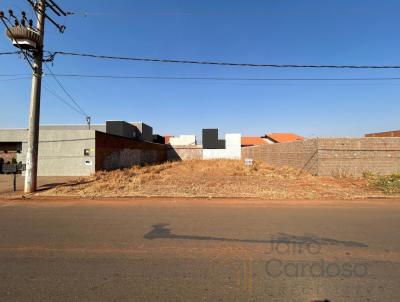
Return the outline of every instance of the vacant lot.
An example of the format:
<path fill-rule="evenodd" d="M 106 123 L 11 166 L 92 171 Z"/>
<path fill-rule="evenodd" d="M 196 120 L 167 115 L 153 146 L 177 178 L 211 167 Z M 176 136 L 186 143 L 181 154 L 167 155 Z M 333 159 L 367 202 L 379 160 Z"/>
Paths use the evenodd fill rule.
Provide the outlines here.
<path fill-rule="evenodd" d="M 273 199 L 303 199 L 326 198 L 347 199 L 374 196 L 383 196 L 383 194 L 368 187 L 366 179 L 322 177 L 315 176 L 290 168 L 272 168 L 262 162 L 255 162 L 253 166 L 245 166 L 242 161 L 230 160 L 212 160 L 208 161 L 192 160 L 193 161 L 171 162 L 152 166 L 136 167 L 108 172 L 99 172 L 92 176 L 78 178 L 49 190 L 39 193 L 39 195 L 82 196 L 104 197 L 117 196 L 155 196 L 188 197 L 255 197 Z"/>

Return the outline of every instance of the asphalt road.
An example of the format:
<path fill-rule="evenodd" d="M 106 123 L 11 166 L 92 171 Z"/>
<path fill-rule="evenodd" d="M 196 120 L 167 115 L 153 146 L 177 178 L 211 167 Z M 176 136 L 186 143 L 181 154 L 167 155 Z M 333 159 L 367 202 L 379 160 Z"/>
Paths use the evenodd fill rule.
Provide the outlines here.
<path fill-rule="evenodd" d="M 324 300 L 335 301 L 400 301 L 400 200 L 342 201 L 338 202 L 314 201 L 307 202 L 238 200 L 210 200 L 116 199 L 108 200 L 20 200 L 0 201 L 0 301 L 302 301 Z"/>

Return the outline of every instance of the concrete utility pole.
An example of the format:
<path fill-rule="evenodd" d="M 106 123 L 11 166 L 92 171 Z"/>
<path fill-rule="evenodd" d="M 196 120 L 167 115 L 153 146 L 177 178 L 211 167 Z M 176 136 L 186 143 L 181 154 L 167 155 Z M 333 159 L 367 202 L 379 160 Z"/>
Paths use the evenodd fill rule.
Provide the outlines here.
<path fill-rule="evenodd" d="M 21 12 L 22 18 L 19 22 L 12 9 L 8 10 L 10 18 L 6 17 L 3 11 L 0 11 L 0 20 L 6 28 L 6 34 L 12 41 L 13 45 L 17 47 L 31 67 L 33 71 L 32 85 L 30 106 L 29 119 L 29 127 L 27 145 L 25 185 L 24 190 L 26 194 L 36 191 L 37 185 L 38 156 L 39 140 L 40 101 L 41 95 L 42 66 L 44 55 L 44 39 L 45 19 L 48 19 L 62 34 L 65 29 L 65 25 L 60 25 L 45 13 L 48 7 L 52 12 L 58 16 L 66 16 L 70 14 L 65 12 L 52 0 L 26 0 L 32 7 L 37 18 L 37 27 L 33 29 L 33 21 L 26 18 L 26 12 Z M 46 61 L 51 61 L 54 57 L 50 56 Z M 14 20 L 14 25 L 10 22 Z M 30 58 L 34 60 L 32 64 Z M 53 76 L 55 75 L 50 71 Z"/>
<path fill-rule="evenodd" d="M 41 93 L 42 68 L 44 36 L 45 16 L 46 3 L 45 0 L 39 0 L 37 3 L 37 29 L 41 38 L 40 43 L 34 53 L 34 65 L 32 83 L 30 107 L 29 120 L 29 127 L 27 145 L 27 147 L 25 181 L 24 189 L 25 193 L 31 193 L 36 191 L 37 185 L 38 154 L 39 140 L 40 101 Z"/>

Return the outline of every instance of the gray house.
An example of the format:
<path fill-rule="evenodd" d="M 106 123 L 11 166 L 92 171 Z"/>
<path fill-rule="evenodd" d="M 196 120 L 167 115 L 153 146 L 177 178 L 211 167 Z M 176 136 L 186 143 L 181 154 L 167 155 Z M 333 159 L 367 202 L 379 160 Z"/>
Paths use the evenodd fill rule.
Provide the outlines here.
<path fill-rule="evenodd" d="M 109 121 L 105 124 L 99 125 L 91 125 L 89 130 L 87 125 L 49 125 L 40 127 L 39 145 L 38 176 L 82 176 L 89 175 L 97 171 L 127 167 L 138 164 L 166 161 L 166 145 L 152 143 L 152 128 L 144 123 L 130 123 L 119 121 Z M 27 129 L 2 129 L 0 133 L 0 150 L 5 151 L 17 152 L 17 161 L 25 164 L 27 148 Z"/>

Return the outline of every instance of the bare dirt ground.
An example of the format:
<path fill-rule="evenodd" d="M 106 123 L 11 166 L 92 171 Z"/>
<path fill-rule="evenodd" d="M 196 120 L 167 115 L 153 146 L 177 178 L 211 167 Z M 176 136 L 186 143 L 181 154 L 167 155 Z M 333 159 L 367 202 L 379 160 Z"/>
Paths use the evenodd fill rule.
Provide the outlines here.
<path fill-rule="evenodd" d="M 39 196 L 69 196 L 92 197 L 138 197 L 142 196 L 165 197 L 242 197 L 272 199 L 349 199 L 373 197 L 384 197 L 383 193 L 368 187 L 367 179 L 359 178 L 340 178 L 315 176 L 292 168 L 271 168 L 266 163 L 255 162 L 253 166 L 245 166 L 242 161 L 234 160 L 212 160 L 208 161 L 192 160 L 193 161 L 170 162 L 158 165 L 135 167 L 107 172 L 99 172 L 92 176 L 76 178 L 65 183 L 38 193 Z"/>

